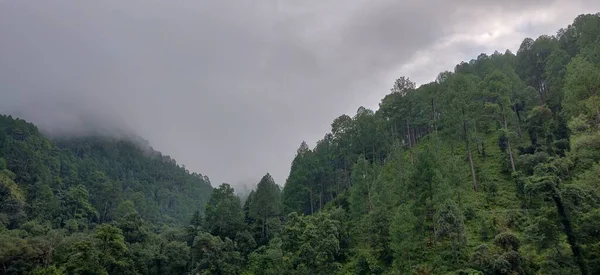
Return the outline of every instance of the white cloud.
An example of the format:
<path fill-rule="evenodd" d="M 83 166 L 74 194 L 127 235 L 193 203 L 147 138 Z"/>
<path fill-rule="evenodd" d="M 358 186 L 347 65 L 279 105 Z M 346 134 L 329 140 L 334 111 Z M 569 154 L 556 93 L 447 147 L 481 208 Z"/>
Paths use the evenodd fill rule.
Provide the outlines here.
<path fill-rule="evenodd" d="M 375 108 L 397 76 L 406 75 L 420 83 L 432 81 L 439 71 L 452 69 L 456 63 L 476 57 L 478 53 L 517 47 L 524 37 L 554 32 L 569 23 L 577 14 L 599 8 L 597 1 L 569 1 L 517 0 L 495 1 L 467 0 L 454 1 L 440 0 L 403 1 L 389 0 L 259 0 L 255 1 L 129 0 L 82 1 L 0 0 L 0 88 L 2 92 L 0 112 L 16 112 L 50 129 L 77 128 L 76 118 L 82 114 L 96 114 L 110 124 L 120 120 L 151 142 L 152 146 L 172 156 L 191 170 L 207 174 L 216 183 L 258 180 L 268 171 L 282 185 L 300 141 L 314 142 L 329 130 L 331 121 L 342 113 L 354 113 L 360 105 Z"/>
<path fill-rule="evenodd" d="M 402 74 L 410 77 L 420 85 L 434 80 L 438 73 L 447 70 L 452 71 L 455 65 L 463 61 L 468 61 L 474 58 L 480 53 L 490 54 L 496 51 L 503 52 L 508 49 L 515 53 L 523 39 L 530 37 L 535 37 L 545 34 L 553 35 L 561 28 L 570 24 L 577 15 L 584 13 L 593 13 L 600 8 L 600 3 L 592 3 L 592 1 L 557 1 L 547 6 L 508 13 L 502 10 L 494 11 L 485 11 L 471 20 L 460 21 L 450 27 L 451 32 L 428 47 L 417 52 L 388 78 L 391 81 Z M 464 51 L 468 48 L 472 51 Z"/>

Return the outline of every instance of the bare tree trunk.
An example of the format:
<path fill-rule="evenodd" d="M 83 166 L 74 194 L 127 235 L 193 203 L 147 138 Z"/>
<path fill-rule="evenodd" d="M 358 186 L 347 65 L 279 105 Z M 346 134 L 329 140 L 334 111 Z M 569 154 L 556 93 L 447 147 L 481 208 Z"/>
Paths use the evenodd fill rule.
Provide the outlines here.
<path fill-rule="evenodd" d="M 309 190 L 309 197 L 311 212 L 311 216 L 314 212 L 313 205 L 312 190 Z"/>
<path fill-rule="evenodd" d="M 104 206 L 104 208 L 102 216 L 102 222 L 106 221 L 106 218 L 108 210 L 108 203 L 105 203 Z"/>
<path fill-rule="evenodd" d="M 544 105 L 545 101 L 546 101 L 545 96 L 544 86 L 541 80 L 538 79 L 537 81 L 538 83 L 538 91 L 540 95 L 540 101 L 541 99 L 540 106 Z"/>
<path fill-rule="evenodd" d="M 367 193 L 368 197 L 368 210 L 370 213 L 372 209 L 372 205 L 371 190 L 370 185 L 368 185 L 368 189 Z"/>
<path fill-rule="evenodd" d="M 519 111 L 518 111 L 515 106 L 515 112 L 517 116 L 517 125 L 518 133 L 519 137 L 522 137 L 522 132 L 520 124 L 521 120 L 521 116 Z"/>
<path fill-rule="evenodd" d="M 320 205 L 319 206 L 319 210 L 322 209 L 323 201 L 323 191 L 324 193 L 323 184 L 323 175 L 321 175 L 320 180 L 320 196 L 319 201 Z"/>
<path fill-rule="evenodd" d="M 468 136 L 467 125 L 465 120 L 463 118 L 463 134 L 465 141 L 467 153 L 468 158 L 471 170 L 472 177 L 473 181 L 473 187 L 476 192 L 478 189 L 478 182 L 476 176 L 474 165 L 470 148 L 470 144 Z M 463 110 L 463 117 L 464 115 L 464 108 Z"/>
<path fill-rule="evenodd" d="M 518 135 L 520 139 L 522 137 L 522 133 L 520 125 L 520 121 L 521 120 L 517 119 L 517 125 Z"/>
<path fill-rule="evenodd" d="M 516 172 L 514 160 L 512 151 L 510 143 L 510 139 L 507 134 L 506 138 L 507 142 L 507 147 L 510 159 L 512 171 L 515 172 Z M 506 132 L 507 133 L 508 133 L 507 122 L 506 118 L 504 118 L 504 128 Z"/>
<path fill-rule="evenodd" d="M 375 151 L 375 147 L 373 142 L 372 147 L 372 156 L 373 162 L 374 164 L 376 160 Z"/>
<path fill-rule="evenodd" d="M 411 136 L 410 128 L 408 119 L 406 119 L 407 139 L 408 143 L 408 147 L 410 148 L 412 147 Z"/>
<path fill-rule="evenodd" d="M 431 132 L 435 132 L 437 131 L 435 125 L 436 120 L 435 115 L 435 105 L 433 97 L 431 100 L 432 108 L 432 125 L 433 131 Z"/>
<path fill-rule="evenodd" d="M 482 153 L 482 157 L 483 161 L 485 161 L 486 155 L 485 150 L 485 146 L 483 138 L 481 141 Z"/>
<path fill-rule="evenodd" d="M 507 139 L 507 148 L 509 152 L 509 155 L 511 163 L 511 167 L 513 172 L 517 172 L 516 171 L 513 155 L 510 143 L 510 141 L 511 140 Z"/>
<path fill-rule="evenodd" d="M 600 112 L 596 98 L 596 96 L 593 96 L 594 100 L 593 101 L 594 107 L 595 105 L 596 117 L 596 125 L 597 127 L 600 123 Z"/>
<path fill-rule="evenodd" d="M 479 190 L 478 189 L 478 184 L 476 176 L 473 162 L 471 152 L 469 147 L 469 143 L 467 140 L 466 144 L 467 144 L 468 157 L 470 165 L 472 177 L 473 179 L 473 186 L 475 191 Z"/>
<path fill-rule="evenodd" d="M 267 218 L 266 211 L 265 213 L 262 224 L 262 236 L 263 240 L 266 240 L 266 222 Z"/>
<path fill-rule="evenodd" d="M 402 161 L 398 161 L 398 178 L 400 178 L 401 180 L 403 171 L 402 167 L 403 169 L 402 164 L 403 162 Z"/>
<path fill-rule="evenodd" d="M 412 130 L 413 134 L 413 145 L 415 146 L 417 145 L 416 132 L 415 128 L 413 126 Z"/>

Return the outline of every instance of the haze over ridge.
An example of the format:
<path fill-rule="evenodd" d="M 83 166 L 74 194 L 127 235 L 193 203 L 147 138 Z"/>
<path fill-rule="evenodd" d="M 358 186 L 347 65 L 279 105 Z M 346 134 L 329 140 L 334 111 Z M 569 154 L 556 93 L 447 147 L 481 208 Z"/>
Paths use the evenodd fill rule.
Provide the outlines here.
<path fill-rule="evenodd" d="M 26 1 L 0 0 L 0 112 L 17 115 L 35 123 L 47 132 L 78 134 L 88 131 L 90 121 L 101 127 L 131 131 L 148 140 L 155 149 L 171 156 L 189 169 L 210 176 L 212 183 L 255 184 L 265 172 L 270 172 L 278 184 L 283 185 L 296 149 L 303 139 L 312 144 L 327 132 L 333 119 L 343 113 L 353 114 L 360 105 L 375 109 L 397 76 L 406 75 L 420 84 L 433 80 L 438 72 L 451 69 L 458 62 L 476 57 L 481 52 L 516 50 L 524 37 L 551 34 L 570 23 L 577 14 L 595 12 L 600 9 L 598 1 L 471 1 L 421 1 L 412 4 L 389 0 L 325 1 L 188 1 Z"/>

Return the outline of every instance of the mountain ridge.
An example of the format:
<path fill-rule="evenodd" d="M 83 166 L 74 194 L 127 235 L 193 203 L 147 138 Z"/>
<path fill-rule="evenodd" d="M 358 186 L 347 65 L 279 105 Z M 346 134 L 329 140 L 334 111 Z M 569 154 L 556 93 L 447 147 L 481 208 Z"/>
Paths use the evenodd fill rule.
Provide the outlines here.
<path fill-rule="evenodd" d="M 436 81 L 418 87 L 406 77 L 398 78 L 376 112 L 360 106 L 355 114 L 338 116 L 331 124 L 331 130 L 311 148 L 304 141 L 299 145 L 283 190 L 267 172 L 243 202 L 227 182 L 213 189 L 207 177 L 191 173 L 168 157 L 150 158 L 134 143 L 102 138 L 79 138 L 54 142 L 39 134 L 34 124 L 0 115 L 0 272 L 7 274 L 278 274 L 419 274 L 490 275 L 577 274 L 600 274 L 600 142 L 600 13 L 581 15 L 556 34 L 524 39 L 517 52 L 482 54 L 438 75 Z"/>

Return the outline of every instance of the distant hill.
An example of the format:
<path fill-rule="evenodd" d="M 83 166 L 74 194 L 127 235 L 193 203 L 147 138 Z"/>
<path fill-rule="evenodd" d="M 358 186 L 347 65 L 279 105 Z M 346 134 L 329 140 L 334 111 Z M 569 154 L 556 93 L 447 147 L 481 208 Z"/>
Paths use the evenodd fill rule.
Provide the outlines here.
<path fill-rule="evenodd" d="M 135 209 L 144 219 L 153 223 L 181 224 L 187 223 L 196 210 L 203 211 L 212 190 L 208 177 L 188 171 L 173 159 L 152 149 L 145 140 L 136 137 L 116 139 L 98 136 L 59 138 L 50 139 L 39 132 L 36 126 L 21 119 L 1 115 L 0 120 L 0 148 L 1 170 L 10 177 L 5 177 L 1 187 L 12 186 L 10 191 L 24 194 L 17 199 L 13 196 L 9 199 L 0 197 L 2 204 L 12 204 L 12 207 L 0 207 L 1 222 L 11 228 L 31 219 L 52 221 L 53 225 L 60 227 L 71 221 L 75 220 L 83 226 L 92 223 L 108 222 L 114 219 L 119 205 L 127 201 L 132 202 Z M 69 194 L 76 189 L 85 195 L 83 203 L 90 203 L 88 210 L 77 209 L 73 212 L 66 211 L 70 206 Z M 57 202 L 53 205 L 48 205 L 49 201 Z M 90 213 L 78 213 L 82 211 Z"/>

